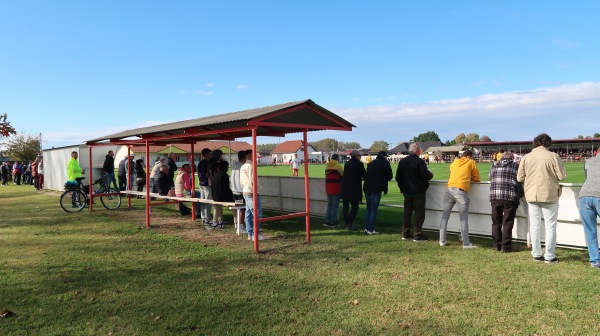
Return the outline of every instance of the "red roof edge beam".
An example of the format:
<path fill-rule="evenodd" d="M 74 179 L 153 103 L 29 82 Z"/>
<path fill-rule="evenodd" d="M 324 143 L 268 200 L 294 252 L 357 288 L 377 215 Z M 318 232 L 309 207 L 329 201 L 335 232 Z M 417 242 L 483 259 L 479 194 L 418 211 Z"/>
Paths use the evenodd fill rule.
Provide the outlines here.
<path fill-rule="evenodd" d="M 254 230 L 255 238 L 258 236 L 258 225 L 263 222 L 299 217 L 306 217 L 306 242 L 310 243 L 310 197 L 308 169 L 308 154 L 306 150 L 307 138 L 307 131 L 331 130 L 350 131 L 356 126 L 339 116 L 308 99 L 304 100 L 246 110 L 140 128 L 128 130 L 89 140 L 85 143 L 91 147 L 116 144 L 128 146 L 128 158 L 130 147 L 135 144 L 143 144 L 146 148 L 147 172 L 149 168 L 149 146 L 169 143 L 173 145 L 182 144 L 194 144 L 201 141 L 224 140 L 248 137 L 252 137 L 252 147 L 254 154 L 258 153 L 256 146 L 256 138 L 260 136 L 280 136 L 292 133 L 302 133 L 304 141 L 305 196 L 306 202 L 304 211 L 297 213 L 258 219 L 255 212 Z M 149 208 L 153 205 L 146 192 L 146 226 L 150 227 L 150 213 Z M 258 179 L 257 166 L 257 158 L 254 156 L 255 171 L 254 178 Z M 260 253 L 258 240 L 254 239 L 254 250 Z M 131 198 L 128 194 L 128 204 L 130 207 Z M 150 186 L 147 180 L 146 189 Z"/>

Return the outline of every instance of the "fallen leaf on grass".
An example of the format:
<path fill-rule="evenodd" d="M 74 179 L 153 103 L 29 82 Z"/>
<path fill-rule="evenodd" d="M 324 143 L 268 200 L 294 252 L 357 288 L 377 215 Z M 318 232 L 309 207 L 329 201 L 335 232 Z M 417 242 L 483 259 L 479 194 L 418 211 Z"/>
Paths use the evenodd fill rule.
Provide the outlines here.
<path fill-rule="evenodd" d="M 160 316 L 156 316 L 154 319 L 154 320 L 158 320 L 162 318 Z"/>
<path fill-rule="evenodd" d="M 11 311 L 7 309 L 5 309 L 0 313 L 0 317 L 5 318 L 15 316 L 15 314 Z"/>
<path fill-rule="evenodd" d="M 235 269 L 237 270 L 235 271 L 241 271 L 244 269 L 240 267 Z"/>
<path fill-rule="evenodd" d="M 353 305 L 358 305 L 359 304 L 358 300 L 354 300 L 349 303 Z"/>

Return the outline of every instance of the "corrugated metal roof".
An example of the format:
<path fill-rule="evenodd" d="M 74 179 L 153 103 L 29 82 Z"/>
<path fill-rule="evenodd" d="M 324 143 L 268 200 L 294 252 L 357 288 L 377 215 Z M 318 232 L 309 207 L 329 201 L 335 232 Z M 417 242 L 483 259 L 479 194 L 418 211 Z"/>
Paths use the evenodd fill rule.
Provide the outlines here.
<path fill-rule="evenodd" d="M 150 138 L 169 137 L 168 142 L 184 142 L 188 143 L 205 140 L 223 140 L 251 136 L 251 130 L 232 130 L 248 126 L 250 122 L 255 122 L 258 127 L 257 135 L 274 135 L 299 132 L 308 127 L 309 131 L 327 129 L 342 129 L 351 130 L 354 125 L 332 112 L 318 105 L 310 100 L 305 100 L 246 110 L 187 120 L 140 128 L 125 131 L 93 139 L 86 141 L 91 144 L 107 141 L 119 141 L 128 140 L 143 142 L 142 137 Z M 214 134 L 222 129 L 222 133 Z"/>

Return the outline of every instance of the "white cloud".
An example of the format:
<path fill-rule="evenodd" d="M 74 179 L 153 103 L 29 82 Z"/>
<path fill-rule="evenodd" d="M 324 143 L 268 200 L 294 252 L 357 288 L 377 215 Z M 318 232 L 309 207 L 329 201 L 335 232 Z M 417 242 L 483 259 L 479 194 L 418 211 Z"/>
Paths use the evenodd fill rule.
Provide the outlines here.
<path fill-rule="evenodd" d="M 237 90 L 241 90 L 248 89 L 249 87 L 249 85 L 241 84 L 239 85 L 237 85 L 236 88 Z"/>
<path fill-rule="evenodd" d="M 214 92 L 212 91 L 206 91 L 200 90 L 195 93 L 203 96 L 209 96 L 213 95 Z"/>
<path fill-rule="evenodd" d="M 204 86 L 209 87 L 213 87 L 215 84 L 211 82 L 209 83 L 208 83 Z"/>
<path fill-rule="evenodd" d="M 536 89 L 528 91 L 519 91 L 485 95 L 412 104 L 378 105 L 355 108 L 340 109 L 336 111 L 349 120 L 368 122 L 388 122 L 407 118 L 414 119 L 450 117 L 484 116 L 489 113 L 506 116 L 517 117 L 526 111 L 530 113 L 541 114 L 553 111 L 564 111 L 595 107 L 600 108 L 600 83 L 587 82 L 578 84 Z"/>
<path fill-rule="evenodd" d="M 535 134 L 542 131 L 555 132 L 561 137 L 574 137 L 580 134 L 592 134 L 600 128 L 600 122 L 596 116 L 600 108 L 600 82 L 585 82 L 577 84 L 573 84 L 542 88 L 526 91 L 517 91 L 419 103 L 394 104 L 387 105 L 383 104 L 353 108 L 333 107 L 333 111 L 358 126 L 359 130 L 383 133 L 386 128 L 401 135 L 403 131 L 410 132 L 408 138 L 421 132 L 413 133 L 416 128 L 423 129 L 422 131 L 433 130 L 440 134 L 445 131 L 455 135 L 469 129 L 473 132 L 485 134 L 479 130 L 493 128 L 496 132 L 489 134 L 495 140 L 505 137 L 511 137 L 520 129 L 523 133 L 531 132 Z M 567 125 L 576 127 L 566 129 Z"/>
<path fill-rule="evenodd" d="M 486 82 L 482 80 L 483 81 L 479 81 L 471 83 L 471 86 L 480 86 L 484 84 Z"/>

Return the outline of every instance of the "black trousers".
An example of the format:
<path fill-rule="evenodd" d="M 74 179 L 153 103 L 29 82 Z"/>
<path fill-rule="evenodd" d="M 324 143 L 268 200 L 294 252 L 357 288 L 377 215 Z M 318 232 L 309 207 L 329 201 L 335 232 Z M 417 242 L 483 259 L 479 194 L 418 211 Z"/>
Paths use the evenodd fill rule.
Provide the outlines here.
<path fill-rule="evenodd" d="M 118 175 L 118 181 L 119 189 L 122 191 L 126 190 L 127 182 L 127 177 L 123 175 Z"/>
<path fill-rule="evenodd" d="M 343 214 L 343 218 L 346 226 L 352 226 L 357 214 L 358 210 L 358 201 L 343 199 L 343 208 L 342 210 Z M 351 210 L 350 211 L 349 206 L 351 206 Z"/>
<path fill-rule="evenodd" d="M 402 226 L 403 226 L 402 232 L 403 236 L 407 237 L 410 236 L 412 214 L 414 213 L 414 234 L 418 235 L 422 234 L 422 227 L 424 222 L 425 216 L 425 211 L 426 199 L 425 195 L 421 196 L 414 196 L 416 197 L 409 196 L 405 196 L 404 203 L 404 209 Z"/>
<path fill-rule="evenodd" d="M 512 245 L 512 232 L 517 209 L 519 204 L 514 202 L 496 201 L 491 201 L 492 213 L 492 237 L 497 248 L 499 244 L 503 249 Z"/>

